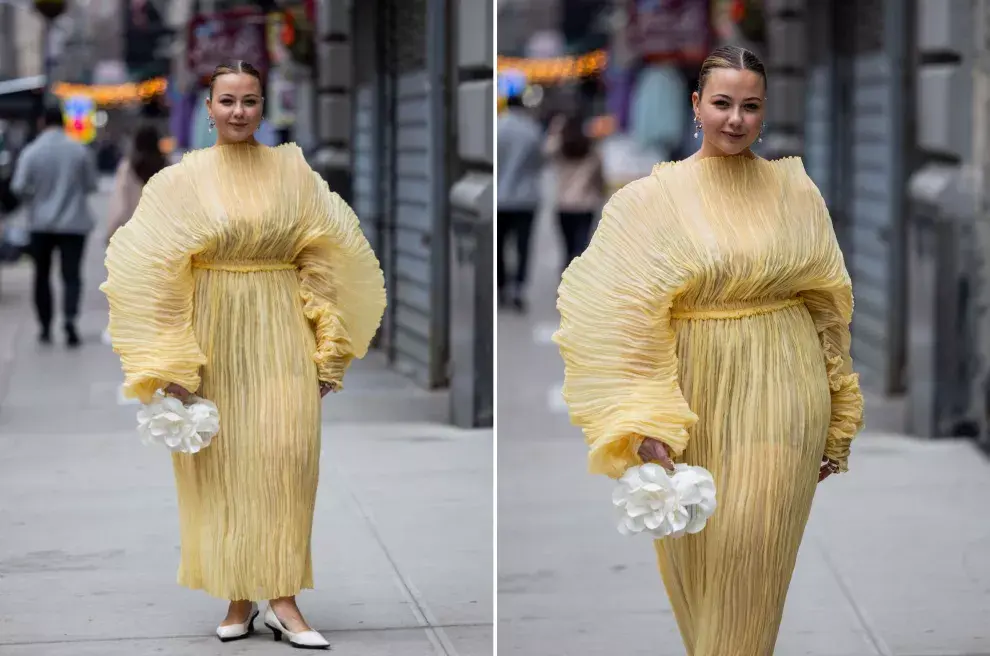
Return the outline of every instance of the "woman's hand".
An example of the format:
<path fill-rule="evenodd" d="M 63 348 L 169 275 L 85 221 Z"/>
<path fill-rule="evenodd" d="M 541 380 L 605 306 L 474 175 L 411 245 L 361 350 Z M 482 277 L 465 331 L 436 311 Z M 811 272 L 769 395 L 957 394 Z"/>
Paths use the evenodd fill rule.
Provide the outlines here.
<path fill-rule="evenodd" d="M 191 394 L 187 389 L 175 383 L 171 383 L 164 388 L 164 393 L 169 396 L 172 396 L 179 399 L 180 401 L 185 402 Z"/>
<path fill-rule="evenodd" d="M 652 462 L 656 462 L 669 471 L 674 470 L 674 465 L 670 457 L 667 446 L 658 440 L 651 438 L 645 438 L 642 443 L 637 453 L 644 463 Z"/>
<path fill-rule="evenodd" d="M 823 459 L 820 468 L 818 483 L 820 483 L 831 475 L 839 472 L 839 466 L 837 462 L 824 458 Z"/>
<path fill-rule="evenodd" d="M 336 390 L 337 384 L 325 381 L 320 381 L 319 386 L 321 398 L 325 397 L 329 393 Z"/>

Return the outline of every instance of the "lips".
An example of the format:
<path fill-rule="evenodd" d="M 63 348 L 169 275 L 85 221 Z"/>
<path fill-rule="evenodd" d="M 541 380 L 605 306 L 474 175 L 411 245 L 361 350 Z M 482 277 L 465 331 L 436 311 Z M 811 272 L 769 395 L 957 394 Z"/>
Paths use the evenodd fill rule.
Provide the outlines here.
<path fill-rule="evenodd" d="M 722 132 L 731 138 L 742 138 L 746 135 L 743 133 Z"/>

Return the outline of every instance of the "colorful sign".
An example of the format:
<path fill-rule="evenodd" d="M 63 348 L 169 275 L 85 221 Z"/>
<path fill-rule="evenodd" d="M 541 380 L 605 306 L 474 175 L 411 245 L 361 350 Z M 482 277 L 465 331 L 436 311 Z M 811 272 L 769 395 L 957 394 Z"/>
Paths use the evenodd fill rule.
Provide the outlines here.
<path fill-rule="evenodd" d="M 512 97 L 522 95 L 526 88 L 527 82 L 525 74 L 516 69 L 503 69 L 500 67 L 498 74 L 497 81 L 498 95 L 501 97 Z"/>
<path fill-rule="evenodd" d="M 92 97 L 86 96 L 73 96 L 66 99 L 63 105 L 63 115 L 65 123 L 65 130 L 70 137 L 82 143 L 87 144 L 93 141 L 96 136 L 96 122 L 95 118 L 97 106 Z"/>

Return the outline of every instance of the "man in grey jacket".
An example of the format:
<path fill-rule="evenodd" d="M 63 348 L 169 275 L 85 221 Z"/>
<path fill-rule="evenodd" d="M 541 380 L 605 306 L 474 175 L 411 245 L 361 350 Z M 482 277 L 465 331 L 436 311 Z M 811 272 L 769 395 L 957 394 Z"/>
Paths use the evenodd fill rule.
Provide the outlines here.
<path fill-rule="evenodd" d="M 24 149 L 17 163 L 11 185 L 12 191 L 26 202 L 31 236 L 30 251 L 35 263 L 34 301 L 41 330 L 39 339 L 44 344 L 50 344 L 53 307 L 50 275 L 53 253 L 58 250 L 64 290 L 64 326 L 68 345 L 73 348 L 80 344 L 76 323 L 82 291 L 82 264 L 86 237 L 95 225 L 88 204 L 88 195 L 98 190 L 98 174 L 94 158 L 87 147 L 73 140 L 65 133 L 62 114 L 58 107 L 50 107 L 45 110 L 42 133 Z"/>
<path fill-rule="evenodd" d="M 524 290 L 527 280 L 530 250 L 530 240 L 541 195 L 541 185 L 543 132 L 541 126 L 524 106 L 520 97 L 512 95 L 507 102 L 508 109 L 499 117 L 497 125 L 497 267 L 497 280 L 499 303 L 507 303 L 521 311 L 525 311 L 525 297 Z M 511 282 L 506 271 L 505 260 L 507 241 L 515 237 L 516 253 L 516 271 Z"/>

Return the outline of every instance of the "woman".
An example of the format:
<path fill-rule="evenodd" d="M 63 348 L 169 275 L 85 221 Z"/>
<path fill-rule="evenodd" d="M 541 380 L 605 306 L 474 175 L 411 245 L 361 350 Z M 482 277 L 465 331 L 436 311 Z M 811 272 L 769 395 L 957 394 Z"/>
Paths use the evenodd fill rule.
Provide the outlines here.
<path fill-rule="evenodd" d="M 108 245 L 115 232 L 130 219 L 138 205 L 144 185 L 166 165 L 166 160 L 159 146 L 160 136 L 156 128 L 150 124 L 144 124 L 135 132 L 129 154 L 121 160 L 116 170 L 114 186 L 110 199 L 106 241 Z M 103 334 L 103 343 L 108 344 L 112 343 L 108 327 Z"/>
<path fill-rule="evenodd" d="M 587 247 L 595 213 L 602 207 L 605 184 L 602 160 L 594 149 L 592 142 L 585 133 L 583 121 L 576 117 L 556 117 L 551 126 L 544 150 L 551 163 L 556 179 L 556 203 L 559 225 L 565 248 L 564 268 Z"/>
<path fill-rule="evenodd" d="M 702 533 L 655 542 L 660 570 L 688 653 L 692 656 L 765 656 L 772 653 L 795 560 L 818 481 L 846 469 L 850 443 L 862 424 L 862 398 L 849 356 L 852 298 L 850 282 L 823 199 L 796 157 L 771 162 L 756 157 L 749 148 L 761 133 L 766 82 L 763 64 L 750 52 L 731 47 L 717 49 L 704 63 L 698 90 L 692 97 L 697 128 L 705 137 L 697 153 L 684 162 L 659 164 L 650 176 L 627 185 L 610 200 L 589 249 L 566 270 L 559 291 L 560 328 L 555 337 L 566 365 L 564 394 L 574 422 L 583 428 L 590 447 L 590 471 L 618 477 L 629 467 L 655 460 L 669 469 L 679 460 L 712 471 L 720 506 Z"/>
<path fill-rule="evenodd" d="M 307 625 L 294 600 L 298 590 L 313 587 L 310 541 L 319 466 L 321 396 L 339 389 L 351 359 L 363 357 L 380 323 L 385 304 L 383 275 L 352 211 L 306 163 L 298 146 L 264 147 L 252 137 L 262 118 L 263 96 L 259 73 L 245 62 L 216 68 L 208 101 L 210 124 L 218 133 L 216 146 L 190 153 L 149 180 L 133 218 L 115 233 L 107 252 L 108 277 L 102 288 L 110 301 L 110 331 L 125 372 L 125 393 L 147 403 L 157 389 L 184 399 L 193 391 L 217 404 L 222 429 L 208 448 L 194 455 L 176 454 L 173 459 L 178 492 L 182 549 L 179 584 L 230 600 L 227 616 L 216 632 L 222 641 L 246 637 L 253 629 L 257 600 L 270 600 L 264 619 L 279 641 L 284 633 L 298 647 L 327 648 L 327 641 Z"/>
<path fill-rule="evenodd" d="M 121 160 L 116 171 L 114 189 L 110 199 L 110 212 L 107 233 L 108 245 L 114 233 L 131 218 L 138 205 L 143 187 L 156 174 L 167 165 L 166 159 L 159 146 L 160 136 L 156 127 L 150 124 L 144 124 L 135 132 L 129 154 Z"/>

